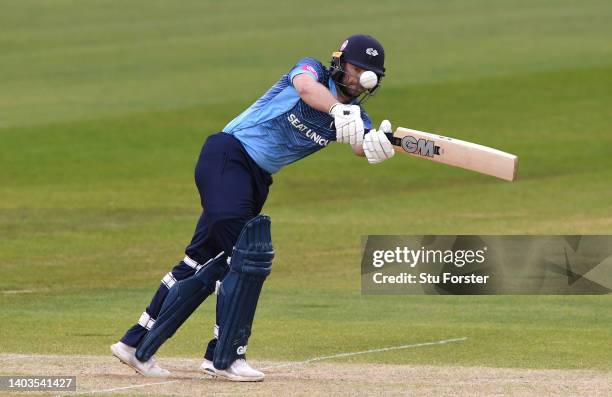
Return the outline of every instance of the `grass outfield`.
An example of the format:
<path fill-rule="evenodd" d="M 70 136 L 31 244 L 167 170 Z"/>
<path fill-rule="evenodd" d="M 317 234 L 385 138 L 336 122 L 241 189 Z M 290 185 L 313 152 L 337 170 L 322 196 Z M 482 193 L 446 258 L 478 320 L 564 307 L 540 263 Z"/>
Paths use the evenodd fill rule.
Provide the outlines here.
<path fill-rule="evenodd" d="M 386 44 L 388 76 L 379 94 L 366 105 L 375 122 L 388 117 L 397 125 L 441 133 L 495 147 L 519 155 L 519 180 L 512 184 L 460 170 L 410 158 L 398 158 L 373 168 L 343 145 L 334 145 L 276 174 L 265 212 L 272 216 L 276 259 L 262 296 L 249 349 L 250 357 L 268 360 L 302 360 L 322 355 L 462 337 L 466 342 L 345 358 L 341 361 L 399 364 L 467 365 L 532 368 L 611 369 L 612 300 L 607 296 L 376 297 L 360 295 L 360 238 L 367 234 L 612 234 L 612 50 L 609 45 L 611 5 L 606 1 L 520 1 L 494 5 L 488 1 L 448 2 L 354 1 L 352 7 L 323 1 L 219 5 L 213 2 L 183 1 L 169 9 L 160 2 L 81 2 L 53 0 L 9 2 L 0 14 L 0 291 L 0 353 L 108 354 L 108 346 L 140 316 L 159 280 L 180 257 L 200 211 L 193 179 L 193 168 L 203 141 L 251 103 L 299 58 L 307 54 L 325 61 L 345 35 L 367 30 Z M 162 356 L 197 357 L 212 333 L 214 303 L 211 298 L 160 352 Z"/>

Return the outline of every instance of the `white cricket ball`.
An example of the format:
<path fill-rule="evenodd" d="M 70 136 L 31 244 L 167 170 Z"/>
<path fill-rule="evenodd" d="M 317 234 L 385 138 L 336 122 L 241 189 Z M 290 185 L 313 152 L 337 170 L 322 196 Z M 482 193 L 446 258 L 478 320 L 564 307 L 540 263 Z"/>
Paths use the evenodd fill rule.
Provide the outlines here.
<path fill-rule="evenodd" d="M 377 85 L 378 80 L 377 76 L 374 72 L 370 71 L 364 71 L 361 75 L 359 81 L 361 86 L 366 89 L 369 90 L 373 88 Z"/>

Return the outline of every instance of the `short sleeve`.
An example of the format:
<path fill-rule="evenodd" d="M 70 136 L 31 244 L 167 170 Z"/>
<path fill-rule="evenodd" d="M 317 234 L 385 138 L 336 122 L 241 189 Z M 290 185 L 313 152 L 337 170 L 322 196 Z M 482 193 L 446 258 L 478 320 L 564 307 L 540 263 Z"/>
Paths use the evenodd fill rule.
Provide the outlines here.
<path fill-rule="evenodd" d="M 306 74 L 322 84 L 325 73 L 323 66 L 320 62 L 313 58 L 302 58 L 293 68 L 289 74 L 289 80 L 291 85 L 293 86 L 293 78 L 300 74 Z"/>

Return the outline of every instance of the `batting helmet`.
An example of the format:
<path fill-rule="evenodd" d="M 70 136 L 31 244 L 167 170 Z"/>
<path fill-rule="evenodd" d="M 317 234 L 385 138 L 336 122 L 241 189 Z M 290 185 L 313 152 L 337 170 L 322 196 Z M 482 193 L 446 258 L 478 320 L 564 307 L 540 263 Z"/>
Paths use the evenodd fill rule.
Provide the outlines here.
<path fill-rule="evenodd" d="M 385 55 L 383 46 L 374 37 L 363 34 L 356 34 L 346 39 L 341 45 L 338 51 L 333 52 L 332 56 L 331 65 L 332 78 L 338 83 L 341 83 L 342 77 L 344 70 L 342 64 L 347 62 L 365 70 L 370 70 L 377 74 L 378 78 L 378 84 L 368 92 L 372 93 L 378 87 L 385 73 L 384 61 Z M 344 87 L 340 86 L 341 90 Z"/>

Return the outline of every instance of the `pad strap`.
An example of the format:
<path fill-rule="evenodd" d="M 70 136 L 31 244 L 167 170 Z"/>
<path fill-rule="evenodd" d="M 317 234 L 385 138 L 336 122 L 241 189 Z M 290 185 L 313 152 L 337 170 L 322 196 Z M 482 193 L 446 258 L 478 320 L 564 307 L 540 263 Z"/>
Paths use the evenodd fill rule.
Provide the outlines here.
<path fill-rule="evenodd" d="M 138 324 L 143 327 L 149 330 L 153 327 L 155 323 L 155 319 L 153 319 L 145 310 L 141 315 L 138 321 Z"/>
<path fill-rule="evenodd" d="M 162 282 L 168 289 L 172 288 L 172 287 L 176 282 L 177 281 L 173 274 L 170 272 L 163 277 Z"/>
<path fill-rule="evenodd" d="M 200 264 L 199 263 L 188 256 L 186 255 L 183 260 L 184 263 L 186 264 L 190 267 L 197 271 L 197 270 L 201 269 L 204 265 Z"/>

